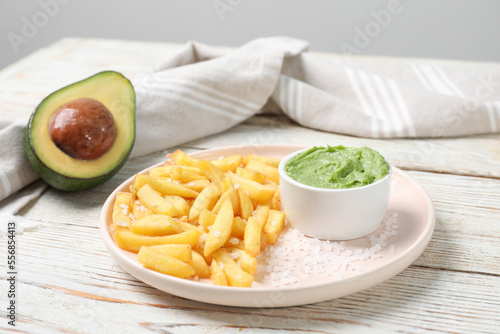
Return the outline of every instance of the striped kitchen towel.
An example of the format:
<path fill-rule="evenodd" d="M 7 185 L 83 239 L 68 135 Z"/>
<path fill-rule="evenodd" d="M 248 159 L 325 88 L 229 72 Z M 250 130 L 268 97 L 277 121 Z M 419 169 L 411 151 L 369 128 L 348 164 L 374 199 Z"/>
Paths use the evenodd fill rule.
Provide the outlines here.
<path fill-rule="evenodd" d="M 306 52 L 309 44 L 300 40 L 282 37 L 256 39 L 231 53 L 222 54 L 201 43 L 189 43 L 175 56 L 151 72 L 134 82 L 138 98 L 138 129 L 136 145 L 133 156 L 152 152 L 225 130 L 270 106 L 277 107 L 296 122 L 304 126 L 325 131 L 364 137 L 385 138 L 446 137 L 498 132 L 500 128 L 500 64 L 483 64 L 462 62 L 353 56 L 324 57 Z"/>

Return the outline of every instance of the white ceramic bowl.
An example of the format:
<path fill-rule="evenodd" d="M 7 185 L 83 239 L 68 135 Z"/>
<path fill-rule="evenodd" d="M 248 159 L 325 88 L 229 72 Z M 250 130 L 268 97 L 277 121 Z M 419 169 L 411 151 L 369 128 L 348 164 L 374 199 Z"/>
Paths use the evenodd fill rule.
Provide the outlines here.
<path fill-rule="evenodd" d="M 284 165 L 298 154 L 311 148 L 307 148 L 293 153 L 285 157 L 279 165 L 279 177 L 282 208 L 291 226 L 307 236 L 323 239 L 336 240 L 348 240 L 362 237 L 374 232 L 380 225 L 388 206 L 392 171 L 391 166 L 387 176 L 371 184 L 356 188 L 340 189 L 326 189 L 309 186 L 295 181 L 285 172 Z"/>

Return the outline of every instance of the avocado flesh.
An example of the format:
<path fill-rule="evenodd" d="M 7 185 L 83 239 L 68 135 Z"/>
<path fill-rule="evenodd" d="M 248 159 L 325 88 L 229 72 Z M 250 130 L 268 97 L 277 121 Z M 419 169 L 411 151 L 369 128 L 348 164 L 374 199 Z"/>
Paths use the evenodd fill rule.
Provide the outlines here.
<path fill-rule="evenodd" d="M 111 71 L 98 73 L 88 78 L 65 87 L 51 94 L 40 103 L 31 116 L 27 129 L 25 143 L 28 158 L 31 164 L 40 177 L 55 188 L 69 191 L 84 190 L 101 184 L 116 174 L 126 161 L 132 149 L 135 138 L 135 91 L 129 80 L 119 73 Z M 90 98 L 101 102 L 111 113 L 114 119 L 117 130 L 116 138 L 110 150 L 98 159 L 90 160 L 80 160 L 72 158 L 60 150 L 51 139 L 49 131 L 49 124 L 51 116 L 60 106 L 80 98 Z"/>

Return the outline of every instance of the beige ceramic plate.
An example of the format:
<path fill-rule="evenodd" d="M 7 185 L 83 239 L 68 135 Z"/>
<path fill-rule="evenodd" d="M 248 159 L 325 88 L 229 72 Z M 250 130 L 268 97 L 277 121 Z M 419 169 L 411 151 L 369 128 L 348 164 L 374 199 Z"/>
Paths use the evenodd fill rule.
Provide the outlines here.
<path fill-rule="evenodd" d="M 366 237 L 348 241 L 341 245 L 340 258 L 349 262 L 353 254 L 369 253 L 374 237 L 387 243 L 382 249 L 372 249 L 372 256 L 364 260 L 351 262 L 347 265 L 340 265 L 333 251 L 340 245 L 320 241 L 320 246 L 313 249 L 306 244 L 312 239 L 298 235 L 294 235 L 289 227 L 283 232 L 286 237 L 274 247 L 286 254 L 291 260 L 281 261 L 281 271 L 270 275 L 271 266 L 266 267 L 266 255 L 262 254 L 260 260 L 260 269 L 251 288 L 244 288 L 213 286 L 209 280 L 196 281 L 176 278 L 144 268 L 138 261 L 135 254 L 120 249 L 114 241 L 111 231 L 111 212 L 116 192 L 127 191 L 133 177 L 121 184 L 107 199 L 102 209 L 100 220 L 100 227 L 106 247 L 117 262 L 129 273 L 145 283 L 168 293 L 193 300 L 222 305 L 246 307 L 279 307 L 299 305 L 324 301 L 348 295 L 376 285 L 399 273 L 416 260 L 425 249 L 432 235 L 435 221 L 435 215 L 432 203 L 428 195 L 418 183 L 398 168 L 393 168 L 393 173 L 387 219 L 377 231 Z M 288 145 L 264 145 L 260 146 L 237 146 L 206 150 L 191 155 L 199 159 L 216 159 L 223 156 L 252 153 L 279 158 L 283 158 L 291 152 L 304 148 L 304 146 Z M 293 261 L 294 265 L 287 266 L 287 261 Z"/>

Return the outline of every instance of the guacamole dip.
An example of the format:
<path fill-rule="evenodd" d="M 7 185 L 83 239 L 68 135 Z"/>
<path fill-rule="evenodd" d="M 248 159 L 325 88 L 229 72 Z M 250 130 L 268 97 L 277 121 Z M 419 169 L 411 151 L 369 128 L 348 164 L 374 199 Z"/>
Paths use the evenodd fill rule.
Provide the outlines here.
<path fill-rule="evenodd" d="M 303 184 L 319 188 L 334 189 L 343 189 L 359 187 L 373 183 L 385 177 L 389 172 L 389 165 L 382 156 L 376 151 L 367 147 L 355 148 L 351 147 L 337 146 L 334 147 L 328 146 L 326 147 L 314 147 L 299 154 L 286 163 L 284 167 L 285 172 L 293 179 Z"/>

